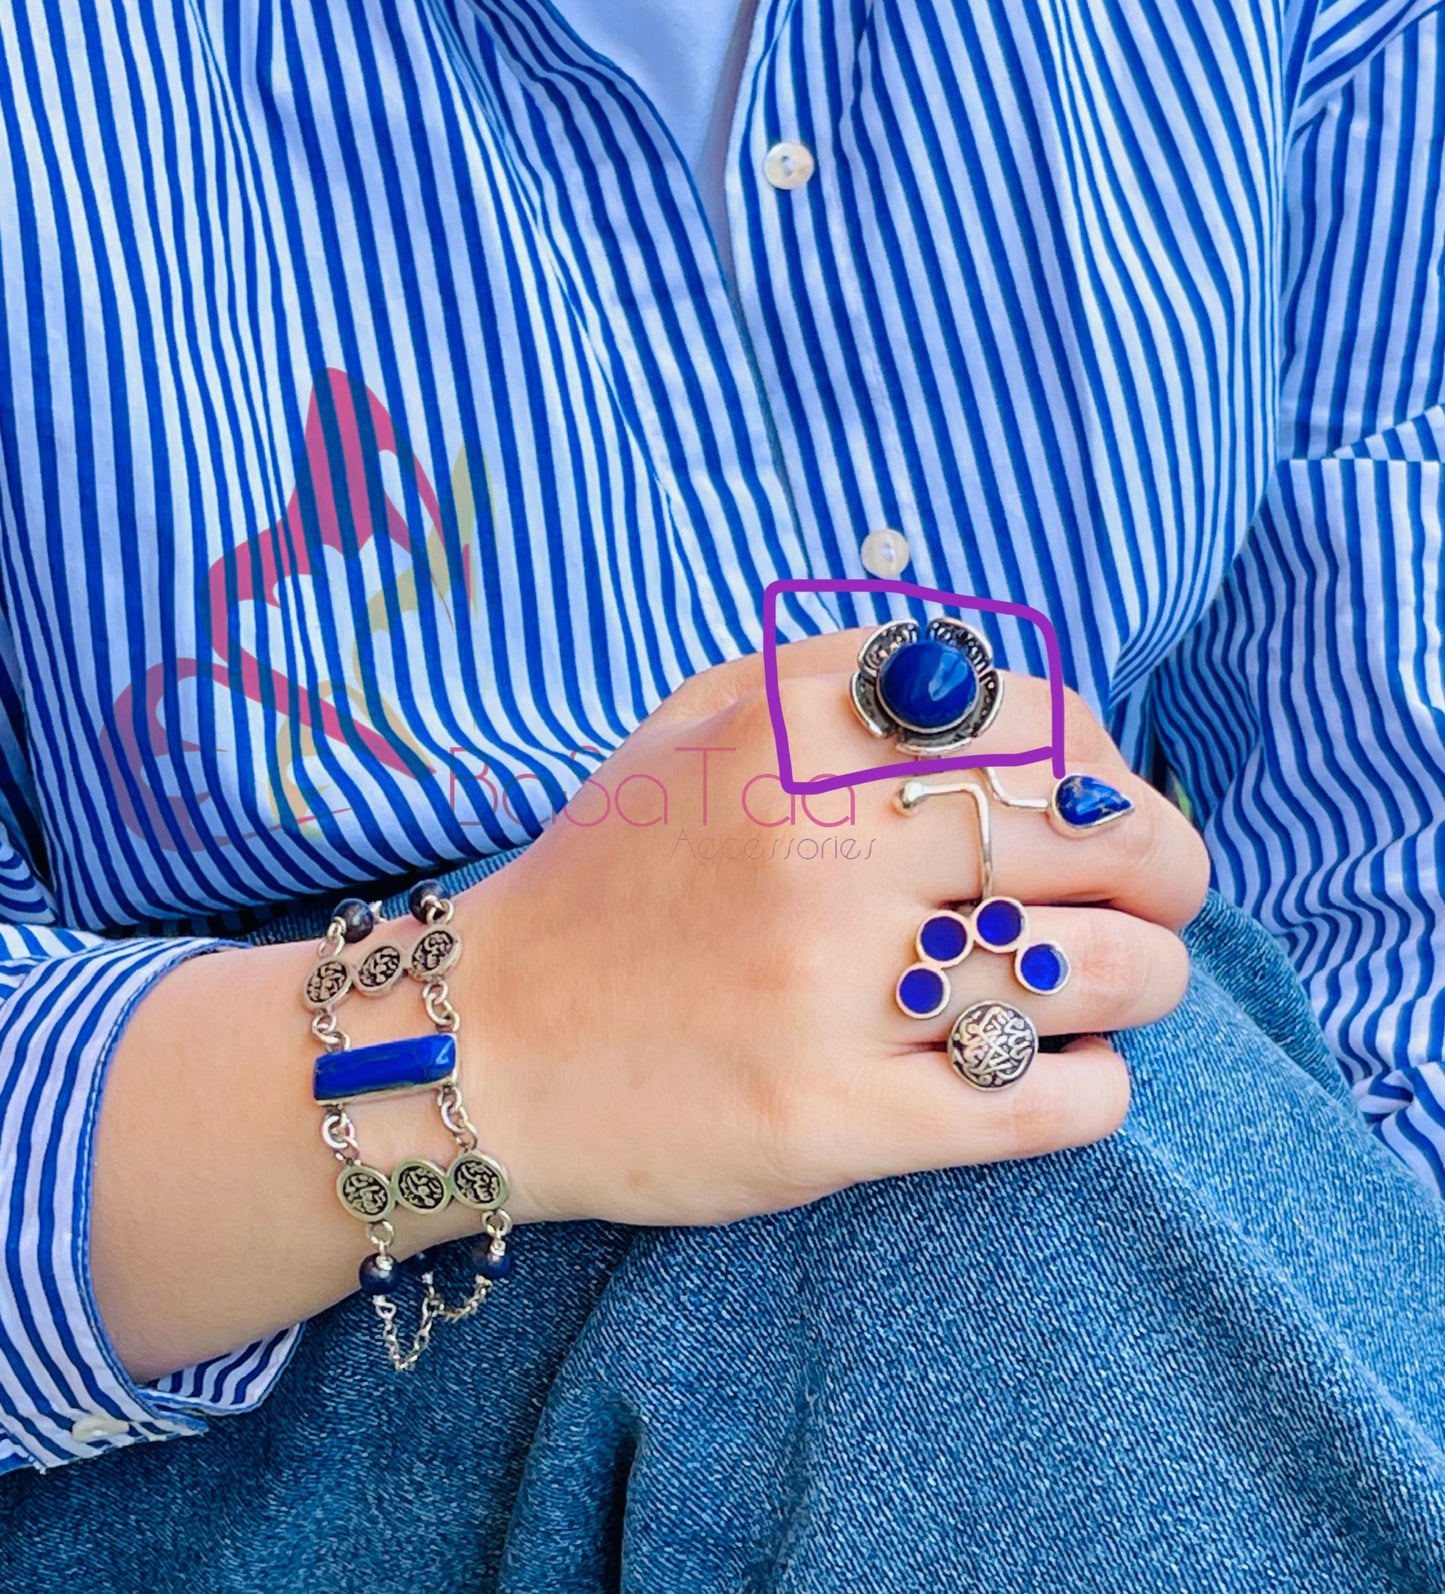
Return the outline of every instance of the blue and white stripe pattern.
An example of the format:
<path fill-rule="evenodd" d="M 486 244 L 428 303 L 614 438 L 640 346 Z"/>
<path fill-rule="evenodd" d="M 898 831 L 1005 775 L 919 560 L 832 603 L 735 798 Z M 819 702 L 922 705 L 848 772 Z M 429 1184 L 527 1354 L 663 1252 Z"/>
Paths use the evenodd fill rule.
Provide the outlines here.
<path fill-rule="evenodd" d="M 0 1282 L 0 1467 L 47 1466 L 205 1426 L 205 1412 L 247 1409 L 272 1387 L 300 1328 L 138 1390 L 101 1333 L 85 1265 L 90 1145 L 106 1059 L 128 1008 L 171 961 L 212 944 L 155 927 L 494 851 L 526 836 L 686 673 L 760 646 L 760 592 L 775 576 L 862 577 L 861 540 L 883 525 L 907 535 L 919 584 L 1035 605 L 1055 621 L 1071 683 L 1097 706 L 1141 770 L 1174 769 L 1197 804 L 1224 888 L 1286 938 L 1379 1134 L 1427 1178 L 1445 1182 L 1440 886 L 1442 289 L 1440 12 L 1416 0 L 1299 5 L 1237 0 L 760 0 L 740 90 L 726 185 L 735 298 L 680 155 L 638 88 L 574 36 L 546 0 L 39 0 L 0 10 L 0 894 L 4 1275 Z M 763 156 L 781 138 L 809 147 L 817 175 L 791 191 L 762 180 Z M 790 610 L 785 635 L 886 616 L 881 600 Z M 1000 664 L 1041 674 L 1038 638 L 995 627 Z"/>

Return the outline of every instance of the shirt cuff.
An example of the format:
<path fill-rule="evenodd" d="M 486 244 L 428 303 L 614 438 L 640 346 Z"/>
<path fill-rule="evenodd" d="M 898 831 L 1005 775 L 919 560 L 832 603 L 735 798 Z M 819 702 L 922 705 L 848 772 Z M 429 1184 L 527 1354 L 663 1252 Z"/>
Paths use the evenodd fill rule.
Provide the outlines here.
<path fill-rule="evenodd" d="M 248 1411 L 264 1400 L 291 1358 L 304 1327 L 300 1323 L 237 1351 L 175 1372 L 142 1387 L 129 1378 L 106 1334 L 96 1306 L 89 1267 L 90 1203 L 95 1131 L 108 1062 L 131 1010 L 162 974 L 189 957 L 229 944 L 212 938 L 111 941 L 68 955 L 37 960 L 0 1006 L 0 1191 L 5 1203 L 0 1260 L 0 1473 L 26 1466 L 44 1470 L 132 1444 L 207 1432 L 202 1415 Z"/>

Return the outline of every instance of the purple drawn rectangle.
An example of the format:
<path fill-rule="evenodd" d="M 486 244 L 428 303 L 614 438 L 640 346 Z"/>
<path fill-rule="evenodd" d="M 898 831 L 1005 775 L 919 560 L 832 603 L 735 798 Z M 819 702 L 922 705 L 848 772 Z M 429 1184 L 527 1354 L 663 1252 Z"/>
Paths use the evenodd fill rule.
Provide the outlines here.
<path fill-rule="evenodd" d="M 1064 747 L 1064 686 L 1061 653 L 1056 632 L 1045 613 L 1026 605 L 921 587 L 910 583 L 879 579 L 818 579 L 787 578 L 770 582 L 764 592 L 763 605 L 765 689 L 778 757 L 779 779 L 784 791 L 802 795 L 813 795 L 871 781 L 984 766 L 1017 766 L 1050 758 L 1056 779 L 1066 774 Z M 948 606 L 1014 616 L 1037 625 L 1042 634 L 1047 656 L 1051 707 L 1049 745 L 1016 753 L 992 753 L 894 763 L 808 781 L 797 781 L 793 775 L 787 731 L 782 710 L 777 660 L 776 611 L 779 594 L 789 592 L 840 593 L 892 593 Z"/>

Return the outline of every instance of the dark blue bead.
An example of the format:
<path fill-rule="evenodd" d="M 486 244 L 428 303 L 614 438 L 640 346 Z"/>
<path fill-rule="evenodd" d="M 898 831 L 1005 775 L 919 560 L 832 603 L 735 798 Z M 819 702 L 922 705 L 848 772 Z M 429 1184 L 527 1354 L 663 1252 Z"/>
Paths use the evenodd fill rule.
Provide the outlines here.
<path fill-rule="evenodd" d="M 1007 898 L 990 898 L 975 911 L 973 923 L 975 932 L 980 942 L 990 949 L 995 950 L 1011 946 L 1023 934 L 1024 916 L 1018 904 Z"/>
<path fill-rule="evenodd" d="M 414 1253 L 406 1259 L 403 1265 L 409 1272 L 419 1275 L 433 1268 L 435 1259 L 430 1251 L 425 1248 Z"/>
<path fill-rule="evenodd" d="M 368 1296 L 386 1295 L 392 1289 L 396 1280 L 397 1268 L 392 1256 L 378 1253 L 367 1257 L 359 1266 L 359 1286 L 362 1293 Z"/>
<path fill-rule="evenodd" d="M 967 658 L 959 649 L 930 638 L 906 644 L 886 659 L 878 676 L 878 695 L 885 709 L 901 724 L 925 732 L 943 731 L 960 723 L 977 697 L 978 681 Z"/>
<path fill-rule="evenodd" d="M 414 886 L 408 896 L 408 908 L 411 915 L 421 923 L 428 923 L 428 907 L 426 898 L 430 897 L 440 899 L 443 894 L 441 886 L 435 879 L 423 879 Z"/>
<path fill-rule="evenodd" d="M 456 1044 L 451 1033 L 434 1033 L 323 1054 L 316 1058 L 313 1081 L 314 1099 L 319 1103 L 349 1100 L 378 1093 L 430 1087 L 446 1079 L 456 1070 Z"/>
<path fill-rule="evenodd" d="M 1052 994 L 1066 983 L 1069 972 L 1068 961 L 1061 949 L 1050 943 L 1037 943 L 1024 948 L 1018 955 L 1018 971 L 1023 984 L 1041 994 Z"/>
<path fill-rule="evenodd" d="M 944 1005 L 948 988 L 946 978 L 940 971 L 929 967 L 915 966 L 905 971 L 897 984 L 897 1000 L 904 1012 L 913 1017 L 926 1017 L 935 1014 Z"/>
<path fill-rule="evenodd" d="M 343 938 L 347 944 L 354 944 L 366 938 L 375 927 L 376 917 L 373 908 L 362 899 L 353 897 L 342 900 L 334 909 L 333 918 L 341 921 Z"/>
<path fill-rule="evenodd" d="M 514 1259 L 511 1250 L 504 1251 L 500 1257 L 493 1257 L 490 1252 L 491 1238 L 485 1235 L 480 1237 L 473 1243 L 471 1257 L 472 1266 L 475 1273 L 485 1278 L 499 1280 L 507 1277 L 514 1271 Z"/>
<path fill-rule="evenodd" d="M 953 915 L 944 914 L 931 917 L 921 927 L 918 937 L 918 945 L 921 956 L 941 964 L 950 965 L 960 960 L 968 948 L 969 935 L 966 923 Z"/>
<path fill-rule="evenodd" d="M 1056 811 L 1061 819 L 1072 828 L 1082 830 L 1090 829 L 1132 809 L 1134 805 L 1124 794 L 1104 781 L 1091 775 L 1073 774 L 1065 777 L 1059 782 L 1054 799 Z"/>

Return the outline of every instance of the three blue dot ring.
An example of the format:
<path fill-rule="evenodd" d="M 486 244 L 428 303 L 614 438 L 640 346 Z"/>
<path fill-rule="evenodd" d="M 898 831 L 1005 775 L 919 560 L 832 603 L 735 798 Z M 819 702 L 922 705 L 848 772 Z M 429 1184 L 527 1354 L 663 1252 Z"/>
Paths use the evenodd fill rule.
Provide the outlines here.
<path fill-rule="evenodd" d="M 947 970 L 958 965 L 975 949 L 1012 956 L 1014 977 L 1023 988 L 1040 997 L 1061 991 L 1071 975 L 1067 954 L 1056 943 L 1029 940 L 1027 915 L 1021 903 L 1006 896 L 985 897 L 968 915 L 944 909 L 925 918 L 914 940 L 917 960 L 904 969 L 895 986 L 895 1003 L 907 1017 L 925 1021 L 940 1016 L 951 1003 L 952 989 Z"/>
<path fill-rule="evenodd" d="M 876 737 L 892 737 L 900 751 L 922 758 L 950 756 L 969 744 L 993 721 L 1002 700 L 1003 680 L 993 666 L 991 647 L 981 635 L 959 620 L 943 617 L 932 620 L 922 636 L 914 620 L 893 621 L 879 628 L 863 644 L 850 685 L 850 699 L 863 725 Z"/>

